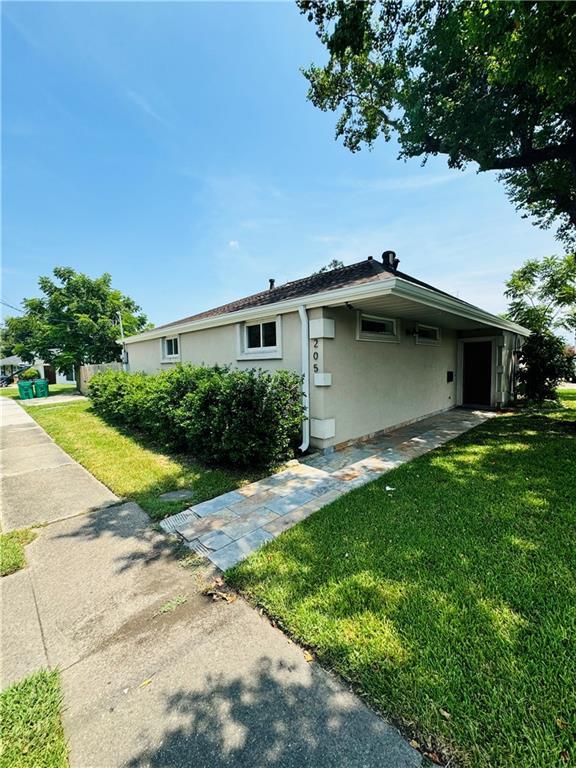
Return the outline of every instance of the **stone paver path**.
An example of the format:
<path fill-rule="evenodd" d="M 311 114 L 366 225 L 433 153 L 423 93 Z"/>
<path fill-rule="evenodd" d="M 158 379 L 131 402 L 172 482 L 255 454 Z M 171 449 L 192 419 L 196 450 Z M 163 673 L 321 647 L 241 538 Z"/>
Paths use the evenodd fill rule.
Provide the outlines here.
<path fill-rule="evenodd" d="M 445 443 L 496 414 L 489 412 L 457 409 L 425 419 L 390 432 L 373 440 L 356 444 L 345 449 L 327 454 L 316 454 L 299 461 L 293 461 L 284 471 L 197 505 L 166 519 L 160 524 L 165 531 L 179 533 L 191 549 L 205 556 L 214 564 L 223 570 L 234 565 L 256 549 L 340 496 Z"/>

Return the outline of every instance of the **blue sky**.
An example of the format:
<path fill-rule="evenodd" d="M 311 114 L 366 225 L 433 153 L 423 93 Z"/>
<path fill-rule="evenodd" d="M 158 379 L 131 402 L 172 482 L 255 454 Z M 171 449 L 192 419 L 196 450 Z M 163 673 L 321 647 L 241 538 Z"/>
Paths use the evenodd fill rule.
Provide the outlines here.
<path fill-rule="evenodd" d="M 353 155 L 334 139 L 335 115 L 318 111 L 306 99 L 307 84 L 299 68 L 325 57 L 313 29 L 292 3 L 3 3 L 3 300 L 17 304 L 25 296 L 37 295 L 37 277 L 62 264 L 95 276 L 109 270 L 115 286 L 134 297 L 154 323 L 169 321 L 266 288 L 271 276 L 279 283 L 308 274 L 335 257 L 349 263 L 395 249 L 405 271 L 492 311 L 504 310 L 503 281 L 527 258 L 561 251 L 550 232 L 542 232 L 517 215 L 494 176 L 449 170 L 441 158 L 421 169 L 419 161 L 398 162 L 393 143 Z"/>

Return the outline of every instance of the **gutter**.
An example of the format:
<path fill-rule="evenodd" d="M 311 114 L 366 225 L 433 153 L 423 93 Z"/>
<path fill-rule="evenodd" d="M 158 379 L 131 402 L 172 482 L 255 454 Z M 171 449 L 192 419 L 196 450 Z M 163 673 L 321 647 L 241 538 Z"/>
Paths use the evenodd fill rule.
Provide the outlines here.
<path fill-rule="evenodd" d="M 304 411 L 302 423 L 302 443 L 298 449 L 303 453 L 308 449 L 310 438 L 309 405 L 309 388 L 310 367 L 309 348 L 309 322 L 306 306 L 301 304 L 298 308 L 301 326 L 301 368 L 303 377 L 302 384 L 302 402 Z"/>
<path fill-rule="evenodd" d="M 308 308 L 327 306 L 335 306 L 364 299 L 390 295 L 411 300 L 429 307 L 468 319 L 483 325 L 488 325 L 529 337 L 530 331 L 517 324 L 494 315 L 462 300 L 439 293 L 396 276 L 383 280 L 355 286 L 329 290 L 304 297 Z M 299 311 L 302 297 L 294 298 L 189 322 L 179 323 L 145 332 L 124 339 L 125 343 L 135 343 L 177 334 L 203 330 L 210 328 L 291 312 Z"/>

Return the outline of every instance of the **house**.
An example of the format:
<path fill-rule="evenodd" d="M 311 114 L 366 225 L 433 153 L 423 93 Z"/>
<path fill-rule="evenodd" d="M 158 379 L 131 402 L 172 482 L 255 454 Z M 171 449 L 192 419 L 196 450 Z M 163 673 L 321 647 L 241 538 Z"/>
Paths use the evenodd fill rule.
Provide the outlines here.
<path fill-rule="evenodd" d="M 10 377 L 17 373 L 30 367 L 34 368 L 38 371 L 41 378 L 46 378 L 50 384 L 58 384 L 75 383 L 75 379 L 73 370 L 62 372 L 55 369 L 51 364 L 47 363 L 40 359 L 35 359 L 32 364 L 26 362 L 16 355 L 13 355 L 0 360 L 0 375 L 3 377 Z"/>
<path fill-rule="evenodd" d="M 310 445 L 324 450 L 459 406 L 494 408 L 506 405 L 512 396 L 515 355 L 530 332 L 525 328 L 452 296 L 397 269 L 399 262 L 393 251 L 385 251 L 381 261 L 373 258 L 277 286 L 271 279 L 268 290 L 156 328 L 126 339 L 129 364 L 132 371 L 156 372 L 183 361 L 198 364 L 229 364 L 238 368 L 287 369 L 303 374 L 303 393 L 309 416 L 303 427 L 303 451 Z"/>

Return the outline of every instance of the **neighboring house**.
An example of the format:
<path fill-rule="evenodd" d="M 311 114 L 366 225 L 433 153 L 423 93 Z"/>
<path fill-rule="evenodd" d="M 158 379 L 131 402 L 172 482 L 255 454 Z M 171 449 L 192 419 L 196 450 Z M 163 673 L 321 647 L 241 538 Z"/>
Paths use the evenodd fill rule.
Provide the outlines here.
<path fill-rule="evenodd" d="M 393 251 L 386 251 L 379 262 L 371 257 L 364 261 L 275 287 L 271 279 L 270 289 L 222 306 L 164 325 L 125 340 L 131 371 L 155 372 L 180 362 L 200 364 L 229 364 L 237 368 L 287 369 L 303 374 L 305 399 L 310 417 L 304 425 L 303 450 L 310 444 L 325 449 L 461 405 L 487 408 L 506 405 L 512 397 L 515 356 L 529 330 L 432 287 L 398 270 L 398 262 Z"/>
<path fill-rule="evenodd" d="M 41 378 L 46 378 L 51 383 L 56 384 L 75 383 L 74 371 L 64 372 L 56 371 L 52 365 L 44 362 L 43 360 L 37 359 L 31 364 L 24 361 L 17 355 L 13 355 L 0 360 L 0 375 L 5 376 L 17 373 L 17 371 L 27 367 L 32 367 L 38 370 Z"/>

